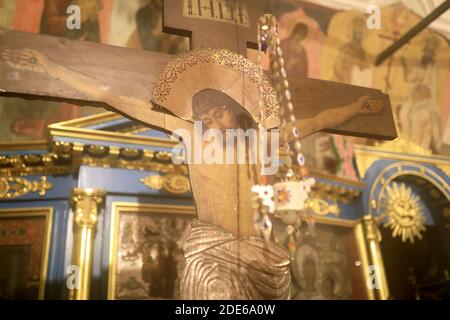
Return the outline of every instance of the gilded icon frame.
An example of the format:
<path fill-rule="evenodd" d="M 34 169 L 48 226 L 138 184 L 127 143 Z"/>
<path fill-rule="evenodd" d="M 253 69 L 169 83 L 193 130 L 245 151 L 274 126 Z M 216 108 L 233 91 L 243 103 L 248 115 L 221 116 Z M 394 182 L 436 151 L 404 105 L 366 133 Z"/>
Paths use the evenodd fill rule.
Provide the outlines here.
<path fill-rule="evenodd" d="M 45 221 L 44 240 L 43 240 L 41 257 L 40 268 L 39 290 L 38 299 L 42 301 L 45 297 L 45 290 L 47 277 L 49 256 L 51 241 L 52 230 L 54 209 L 51 207 L 33 207 L 31 208 L 22 208 L 0 209 L 0 219 L 11 218 L 21 218 L 44 217 Z"/>
<path fill-rule="evenodd" d="M 109 300 L 116 300 L 116 290 L 115 286 L 116 282 L 117 262 L 117 257 L 119 241 L 119 221 L 120 215 L 130 213 L 134 214 L 155 215 L 175 215 L 179 216 L 184 215 L 191 218 L 196 218 L 196 211 L 194 206 L 186 205 L 147 204 L 126 202 L 113 202 L 111 212 L 110 242 L 109 251 L 109 266 L 107 298 Z"/>
<path fill-rule="evenodd" d="M 196 216 L 195 206 L 155 204 L 145 204 L 126 202 L 112 202 L 111 219 L 109 257 L 108 292 L 107 296 L 109 300 L 115 300 L 115 289 L 117 265 L 118 238 L 119 226 L 119 218 L 120 214 L 127 213 L 157 214 L 180 215 L 186 215 L 195 218 Z M 320 225 L 340 227 L 348 228 L 353 233 L 361 265 L 361 272 L 368 275 L 370 262 L 363 227 L 363 222 L 359 220 L 348 220 L 316 216 L 316 223 Z M 366 294 L 368 299 L 372 300 L 376 299 L 375 293 L 366 286 Z"/>
<path fill-rule="evenodd" d="M 352 233 L 352 237 L 356 245 L 357 255 L 359 258 L 359 267 L 361 271 L 361 278 L 365 279 L 364 275 L 370 275 L 370 264 L 368 248 L 367 247 L 365 233 L 364 235 L 363 223 L 360 219 L 354 220 L 341 219 L 321 216 L 315 215 L 314 219 L 317 226 L 334 227 L 338 227 L 347 230 Z M 374 290 L 369 289 L 366 282 L 364 283 L 365 293 L 367 299 L 371 300 L 375 300 L 376 298 Z M 291 270 L 292 275 L 294 278 L 294 270 Z"/>

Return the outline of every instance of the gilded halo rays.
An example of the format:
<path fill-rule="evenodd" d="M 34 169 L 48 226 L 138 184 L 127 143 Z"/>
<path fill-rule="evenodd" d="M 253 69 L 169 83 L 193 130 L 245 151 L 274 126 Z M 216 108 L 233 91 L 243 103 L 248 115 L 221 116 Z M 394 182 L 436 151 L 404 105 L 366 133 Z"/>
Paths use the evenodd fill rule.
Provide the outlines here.
<path fill-rule="evenodd" d="M 403 242 L 409 241 L 413 244 L 416 237 L 420 239 L 422 238 L 421 232 L 425 230 L 425 219 L 420 202 L 420 198 L 414 194 L 411 188 L 402 183 L 394 183 L 387 187 L 383 204 L 383 216 L 386 220 L 384 226 L 392 229 L 392 237 L 400 237 Z"/>

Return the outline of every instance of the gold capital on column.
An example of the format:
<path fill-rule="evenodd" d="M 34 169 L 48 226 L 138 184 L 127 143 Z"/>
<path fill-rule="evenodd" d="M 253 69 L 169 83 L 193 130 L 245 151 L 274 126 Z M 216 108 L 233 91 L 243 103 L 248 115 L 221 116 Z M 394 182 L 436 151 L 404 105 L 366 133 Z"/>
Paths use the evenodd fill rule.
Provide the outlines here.
<path fill-rule="evenodd" d="M 386 275 L 384 267 L 380 245 L 382 238 L 377 222 L 372 215 L 365 215 L 363 219 L 365 227 L 366 239 L 368 244 L 371 263 L 374 267 L 376 274 L 375 274 L 379 287 L 374 289 L 372 290 L 376 290 L 378 298 L 382 300 L 386 300 L 389 299 L 389 293 Z"/>
<path fill-rule="evenodd" d="M 92 189 L 73 189 L 71 199 L 74 218 L 74 241 L 72 259 L 72 265 L 79 267 L 77 286 L 69 291 L 69 299 L 74 300 L 89 300 L 90 285 L 92 269 L 92 258 L 95 228 L 98 220 L 99 205 L 103 202 L 105 194 L 104 190 Z"/>

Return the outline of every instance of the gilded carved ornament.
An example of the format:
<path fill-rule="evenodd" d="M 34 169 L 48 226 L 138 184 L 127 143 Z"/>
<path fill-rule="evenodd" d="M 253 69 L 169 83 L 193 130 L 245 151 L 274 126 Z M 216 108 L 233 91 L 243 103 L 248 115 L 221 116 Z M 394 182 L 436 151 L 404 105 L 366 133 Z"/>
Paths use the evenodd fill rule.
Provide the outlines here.
<path fill-rule="evenodd" d="M 383 204 L 383 212 L 382 217 L 386 220 L 383 225 L 391 229 L 393 237 L 400 237 L 403 242 L 409 241 L 413 244 L 416 237 L 422 239 L 421 233 L 425 230 L 425 218 L 420 203 L 420 198 L 416 195 L 413 194 L 412 189 L 403 183 L 394 183 L 387 187 Z"/>
<path fill-rule="evenodd" d="M 92 228 L 96 225 L 98 218 L 98 205 L 103 202 L 105 192 L 101 190 L 91 189 L 74 189 L 72 193 L 72 203 L 74 210 L 74 221 L 78 227 L 82 227 Z"/>
<path fill-rule="evenodd" d="M 145 184 L 149 188 L 155 190 L 161 190 L 163 189 L 168 192 L 174 194 L 183 194 L 191 191 L 189 177 L 185 175 L 179 174 L 167 174 L 163 176 L 157 175 L 151 175 L 141 179 L 140 181 Z"/>
<path fill-rule="evenodd" d="M 27 179 L 18 177 L 12 177 L 0 178 L 0 199 L 15 199 L 26 195 L 30 193 L 37 193 L 41 196 L 45 196 L 48 190 L 52 189 L 53 185 L 51 182 L 47 181 L 47 177 L 43 176 L 37 181 L 31 181 Z"/>

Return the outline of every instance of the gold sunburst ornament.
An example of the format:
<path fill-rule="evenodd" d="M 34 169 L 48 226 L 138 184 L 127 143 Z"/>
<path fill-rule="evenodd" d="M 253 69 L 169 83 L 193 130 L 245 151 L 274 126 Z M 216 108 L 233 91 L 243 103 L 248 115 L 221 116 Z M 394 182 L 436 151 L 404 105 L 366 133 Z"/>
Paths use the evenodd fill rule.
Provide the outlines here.
<path fill-rule="evenodd" d="M 416 237 L 422 239 L 421 232 L 425 230 L 425 219 L 420 202 L 420 198 L 414 194 L 411 188 L 402 183 L 393 183 L 392 185 L 387 187 L 383 207 L 384 211 L 383 216 L 387 219 L 383 226 L 391 228 L 393 237 L 400 237 L 404 243 L 408 240 L 413 244 Z"/>

